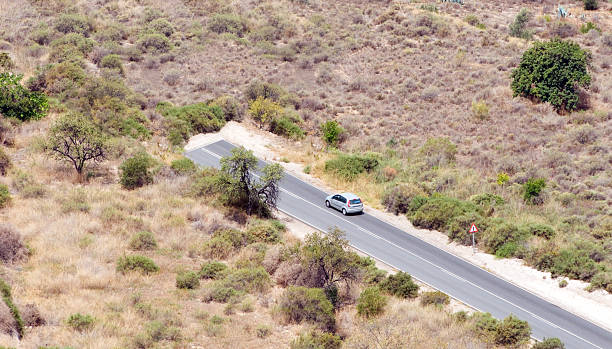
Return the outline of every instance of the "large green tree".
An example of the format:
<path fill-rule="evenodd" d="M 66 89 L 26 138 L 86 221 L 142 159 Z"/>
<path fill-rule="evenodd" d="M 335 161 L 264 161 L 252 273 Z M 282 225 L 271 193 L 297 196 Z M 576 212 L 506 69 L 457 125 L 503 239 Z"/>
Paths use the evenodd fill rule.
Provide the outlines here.
<path fill-rule="evenodd" d="M 254 213 L 261 216 L 265 216 L 269 215 L 271 209 L 275 209 L 280 191 L 279 182 L 282 178 L 284 174 L 282 166 L 278 164 L 269 164 L 263 167 L 258 175 L 257 172 L 257 165 L 258 161 L 252 152 L 242 147 L 232 149 L 232 155 L 221 159 L 221 187 L 223 190 L 226 201 L 235 206 L 244 207 L 249 215 Z"/>
<path fill-rule="evenodd" d="M 527 97 L 537 101 L 549 102 L 559 112 L 576 110 L 579 105 L 579 94 L 578 89 L 582 87 L 587 88 L 590 84 L 591 78 L 587 71 L 591 57 L 589 52 L 581 49 L 579 45 L 573 42 L 554 39 L 547 42 L 537 42 L 523 54 L 519 67 L 513 71 L 511 76 L 513 80 L 511 85 L 514 95 Z"/>
<path fill-rule="evenodd" d="M 87 117 L 80 114 L 68 114 L 59 118 L 53 125 L 48 133 L 47 149 L 52 155 L 58 159 L 70 162 L 74 167 L 80 177 L 88 162 L 103 160 L 106 156 L 107 149 L 104 136 L 97 128 Z"/>

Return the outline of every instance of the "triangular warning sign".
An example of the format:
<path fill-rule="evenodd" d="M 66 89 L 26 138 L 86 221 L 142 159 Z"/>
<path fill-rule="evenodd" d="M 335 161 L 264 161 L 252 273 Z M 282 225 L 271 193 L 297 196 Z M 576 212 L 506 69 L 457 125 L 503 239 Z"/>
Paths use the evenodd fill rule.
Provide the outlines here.
<path fill-rule="evenodd" d="M 476 224 L 472 224 L 470 228 L 469 233 L 473 233 L 478 232 L 478 228 L 474 225 Z"/>

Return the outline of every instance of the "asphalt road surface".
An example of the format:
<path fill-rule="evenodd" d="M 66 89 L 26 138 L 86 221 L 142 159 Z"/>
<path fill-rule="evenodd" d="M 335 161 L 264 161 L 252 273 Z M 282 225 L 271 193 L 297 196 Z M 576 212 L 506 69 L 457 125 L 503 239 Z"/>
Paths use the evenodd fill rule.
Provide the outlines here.
<path fill-rule="evenodd" d="M 345 216 L 333 209 L 324 207 L 324 199 L 329 194 L 287 173 L 281 183 L 281 192 L 277 209 L 322 231 L 327 231 L 332 227 L 336 226 L 346 232 L 347 238 L 353 247 L 385 263 L 403 271 L 460 301 L 482 311 L 491 313 L 494 317 L 501 319 L 511 314 L 529 322 L 532 329 L 532 336 L 539 340 L 544 338 L 557 337 L 563 341 L 568 349 L 595 348 L 612 349 L 612 333 L 478 267 L 462 259 L 452 255 L 368 214 Z M 233 145 L 222 140 L 188 152 L 184 154 L 202 167 L 219 167 L 219 158 L 230 155 Z M 260 166 L 265 165 L 260 160 Z"/>

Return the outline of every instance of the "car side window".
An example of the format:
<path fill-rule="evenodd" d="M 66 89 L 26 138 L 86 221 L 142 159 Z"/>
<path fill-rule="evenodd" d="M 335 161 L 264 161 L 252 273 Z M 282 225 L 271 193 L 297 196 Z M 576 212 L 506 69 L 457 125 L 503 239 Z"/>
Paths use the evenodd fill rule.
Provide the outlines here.
<path fill-rule="evenodd" d="M 342 196 L 339 196 L 339 200 L 343 203 L 346 203 L 347 201 L 347 199 Z"/>
<path fill-rule="evenodd" d="M 331 198 L 334 200 L 339 200 L 339 195 L 335 195 Z"/>

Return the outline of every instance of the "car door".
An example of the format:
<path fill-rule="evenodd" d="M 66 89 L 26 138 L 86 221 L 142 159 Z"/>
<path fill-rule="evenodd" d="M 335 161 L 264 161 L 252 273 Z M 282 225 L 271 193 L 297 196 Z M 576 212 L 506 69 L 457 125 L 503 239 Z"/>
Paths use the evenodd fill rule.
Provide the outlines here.
<path fill-rule="evenodd" d="M 338 195 L 338 199 L 337 204 L 338 204 L 337 208 L 340 210 L 344 207 L 347 201 L 348 200 L 344 197 L 340 195 Z"/>
<path fill-rule="evenodd" d="M 339 195 L 334 195 L 331 199 L 331 206 L 334 208 L 338 208 L 339 203 L 338 199 Z"/>

